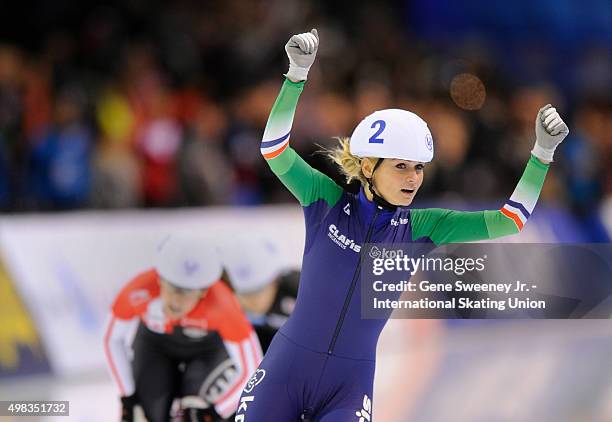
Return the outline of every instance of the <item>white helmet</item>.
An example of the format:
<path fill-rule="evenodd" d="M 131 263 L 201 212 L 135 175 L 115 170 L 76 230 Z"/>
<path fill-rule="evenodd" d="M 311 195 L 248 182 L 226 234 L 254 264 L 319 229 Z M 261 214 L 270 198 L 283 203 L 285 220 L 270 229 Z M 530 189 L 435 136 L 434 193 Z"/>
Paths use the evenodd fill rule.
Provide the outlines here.
<path fill-rule="evenodd" d="M 211 242 L 202 238 L 180 235 L 169 235 L 158 245 L 155 261 L 155 268 L 161 278 L 178 287 L 186 289 L 204 289 L 209 287 L 221 277 L 222 269 L 217 249 L 211 246 Z"/>
<path fill-rule="evenodd" d="M 422 162 L 430 162 L 433 158 L 433 140 L 426 122 L 414 113 L 399 109 L 383 109 L 375 112 L 366 117 L 357 125 L 350 139 L 350 152 L 357 157 L 369 157 L 401 159 Z"/>
<path fill-rule="evenodd" d="M 256 291 L 266 286 L 282 273 L 284 266 L 281 250 L 272 242 L 264 238 L 242 238 L 238 237 L 224 243 L 221 249 L 221 258 L 224 266 L 229 276 L 231 284 L 237 293 L 248 293 Z"/>

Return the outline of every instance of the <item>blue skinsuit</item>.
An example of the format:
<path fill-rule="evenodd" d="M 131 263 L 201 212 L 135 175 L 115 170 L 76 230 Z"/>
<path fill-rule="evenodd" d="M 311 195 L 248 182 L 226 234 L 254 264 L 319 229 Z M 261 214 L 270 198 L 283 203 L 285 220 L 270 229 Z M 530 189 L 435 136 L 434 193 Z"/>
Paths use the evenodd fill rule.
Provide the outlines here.
<path fill-rule="evenodd" d="M 445 243 L 488 239 L 519 232 L 516 221 L 499 210 L 464 212 L 441 209 L 413 209 L 399 207 L 393 211 L 383 208 L 366 198 L 363 189 L 356 195 L 345 192 L 329 178 L 311 167 L 288 146 L 290 130 L 297 102 L 304 84 L 286 80 L 271 113 L 261 149 L 272 170 L 301 203 L 305 214 L 306 238 L 299 291 L 294 312 L 275 337 L 258 369 L 244 389 L 236 415 L 235 422 L 291 422 L 305 419 L 326 422 L 371 421 L 373 387 L 377 340 L 387 320 L 361 319 L 360 248 L 367 243 L 426 243 L 433 247 Z M 531 157 L 516 191 L 540 191 L 548 167 Z M 509 199 L 516 209 L 517 197 Z"/>
<path fill-rule="evenodd" d="M 368 240 L 373 243 L 393 243 L 411 239 L 411 224 L 390 225 L 392 218 L 398 221 L 408 218 L 410 210 L 400 208 L 395 212 L 380 208 L 365 197 L 362 190 L 358 196 L 344 192 L 336 204 L 330 207 L 325 200 L 320 199 L 304 208 L 306 223 L 306 243 L 299 292 L 294 312 L 276 336 L 260 367 L 266 371 L 264 378 L 253 390 L 255 399 L 247 405 L 248 412 L 245 421 L 297 421 L 302 413 L 313 420 L 328 421 L 359 421 L 356 412 L 363 410 L 364 400 L 371 400 L 372 395 L 377 339 L 387 320 L 361 319 L 361 296 L 358 267 L 360 255 L 356 250 Z M 354 242 L 334 242 L 342 235 Z M 265 400 L 262 391 L 265 387 L 272 402 Z"/>

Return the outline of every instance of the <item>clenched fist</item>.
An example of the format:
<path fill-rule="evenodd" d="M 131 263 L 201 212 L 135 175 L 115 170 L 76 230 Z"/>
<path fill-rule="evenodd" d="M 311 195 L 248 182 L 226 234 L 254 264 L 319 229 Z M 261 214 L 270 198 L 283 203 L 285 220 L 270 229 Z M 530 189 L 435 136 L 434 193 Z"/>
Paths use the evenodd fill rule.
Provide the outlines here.
<path fill-rule="evenodd" d="M 295 82 L 302 81 L 307 79 L 308 72 L 315 59 L 318 48 L 319 42 L 318 34 L 316 29 L 312 29 L 310 32 L 294 35 L 290 38 L 285 47 L 290 64 L 286 77 Z"/>
<path fill-rule="evenodd" d="M 548 104 L 539 110 L 535 123 L 536 142 L 531 154 L 544 161 L 549 162 L 553 161 L 553 157 L 555 149 L 569 133 L 568 127 L 554 107 Z"/>

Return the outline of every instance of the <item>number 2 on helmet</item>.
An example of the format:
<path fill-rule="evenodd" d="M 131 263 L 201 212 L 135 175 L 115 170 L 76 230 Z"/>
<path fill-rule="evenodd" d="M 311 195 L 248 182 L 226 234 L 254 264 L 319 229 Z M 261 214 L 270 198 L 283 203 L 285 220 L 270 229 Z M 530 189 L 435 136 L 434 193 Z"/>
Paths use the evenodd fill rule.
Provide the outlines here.
<path fill-rule="evenodd" d="M 384 141 L 384 139 L 378 137 L 384 130 L 386 126 L 386 122 L 383 120 L 375 120 L 371 126 L 371 128 L 378 126 L 377 130 L 376 131 L 369 139 L 369 143 L 375 143 L 382 144 Z"/>

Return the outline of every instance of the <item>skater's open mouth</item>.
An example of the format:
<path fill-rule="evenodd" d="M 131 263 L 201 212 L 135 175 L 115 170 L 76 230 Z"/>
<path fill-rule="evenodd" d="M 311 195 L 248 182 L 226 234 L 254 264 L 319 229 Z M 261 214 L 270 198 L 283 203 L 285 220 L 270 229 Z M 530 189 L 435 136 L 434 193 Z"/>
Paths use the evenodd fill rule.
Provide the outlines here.
<path fill-rule="evenodd" d="M 414 189 L 401 189 L 401 190 L 403 193 L 412 194 L 414 191 Z"/>

